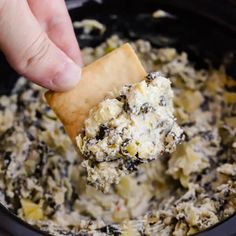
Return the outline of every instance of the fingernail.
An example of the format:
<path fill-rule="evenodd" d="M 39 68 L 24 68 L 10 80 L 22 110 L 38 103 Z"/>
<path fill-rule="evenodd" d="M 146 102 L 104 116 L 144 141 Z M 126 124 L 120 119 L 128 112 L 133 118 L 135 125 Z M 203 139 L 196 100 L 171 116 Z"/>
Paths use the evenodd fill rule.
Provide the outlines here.
<path fill-rule="evenodd" d="M 81 75 L 81 68 L 72 61 L 68 60 L 61 68 L 56 74 L 53 80 L 52 81 L 53 90 L 58 91 L 67 91 L 75 87 L 78 82 L 79 82 Z"/>

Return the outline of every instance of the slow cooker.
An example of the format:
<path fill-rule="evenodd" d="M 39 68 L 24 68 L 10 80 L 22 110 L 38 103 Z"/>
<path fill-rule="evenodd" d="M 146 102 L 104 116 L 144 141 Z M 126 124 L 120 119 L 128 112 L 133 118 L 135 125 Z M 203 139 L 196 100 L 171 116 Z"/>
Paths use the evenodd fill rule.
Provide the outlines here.
<path fill-rule="evenodd" d="M 140 38 L 148 40 L 156 47 L 174 47 L 181 51 L 185 51 L 190 55 L 190 60 L 198 67 L 204 68 L 210 64 L 216 67 L 220 65 L 224 65 L 228 74 L 236 78 L 236 0 L 193 0 L 191 1 L 185 0 L 85 0 L 67 0 L 67 5 L 72 21 L 88 18 L 98 20 L 106 26 L 107 30 L 104 34 L 85 39 L 80 37 L 80 31 L 75 31 L 81 47 L 90 46 L 95 46 L 103 42 L 106 38 L 115 33 L 122 37 L 132 40 Z M 7 235 L 20 236 L 31 236 L 50 235 L 33 227 L 20 219 L 0 204 L 0 229 L 6 231 Z M 200 236 L 231 236 L 236 235 L 236 214 L 204 231 L 196 234 Z M 3 55 L 0 55 L 0 94 L 8 94 L 11 90 L 16 80 L 19 76 L 9 66 L 5 60 Z M 172 16 L 170 17 L 161 19 L 157 21 L 150 16 L 157 8 L 166 11 Z"/>

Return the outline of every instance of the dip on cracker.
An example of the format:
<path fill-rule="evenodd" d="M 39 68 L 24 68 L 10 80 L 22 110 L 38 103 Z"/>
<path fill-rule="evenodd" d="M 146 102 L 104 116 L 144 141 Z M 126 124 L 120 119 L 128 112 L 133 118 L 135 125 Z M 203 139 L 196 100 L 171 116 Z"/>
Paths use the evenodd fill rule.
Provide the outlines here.
<path fill-rule="evenodd" d="M 125 44 L 104 57 L 96 61 L 84 69 L 82 75 L 82 80 L 74 90 L 65 93 L 47 92 L 46 97 L 49 104 L 61 120 L 72 141 L 77 145 L 84 159 L 82 163 L 87 172 L 87 182 L 100 190 L 107 192 L 112 184 L 117 184 L 122 176 L 126 175 L 136 170 L 140 164 L 149 162 L 156 159 L 164 154 L 173 152 L 184 136 L 181 129 L 177 124 L 174 116 L 173 99 L 173 92 L 171 88 L 170 81 L 157 72 L 154 72 L 147 75 L 135 53 L 129 44 Z"/>

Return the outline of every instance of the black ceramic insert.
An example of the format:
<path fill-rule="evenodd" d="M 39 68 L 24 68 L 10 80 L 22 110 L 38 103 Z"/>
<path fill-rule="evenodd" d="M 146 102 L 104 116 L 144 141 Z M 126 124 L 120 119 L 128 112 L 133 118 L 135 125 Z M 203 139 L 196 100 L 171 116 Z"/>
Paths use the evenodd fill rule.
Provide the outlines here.
<path fill-rule="evenodd" d="M 210 63 L 216 67 L 224 63 L 228 73 L 236 78 L 236 0 L 125 0 L 68 0 L 67 3 L 70 14 L 73 21 L 88 18 L 97 19 L 108 27 L 104 35 L 94 34 L 94 37 L 87 39 L 81 39 L 79 30 L 75 31 L 81 47 L 98 45 L 111 35 L 116 34 L 128 39 L 133 40 L 140 38 L 148 40 L 157 47 L 163 47 L 168 46 L 177 48 L 180 51 L 187 51 L 190 56 L 190 60 L 194 63 L 196 67 L 207 67 Z M 47 234 L 38 230 L 19 219 L 0 204 L 0 227 L 14 236 L 42 236 Z M 8 94 L 19 76 L 9 66 L 5 60 L 3 55 L 0 53 L 0 94 Z M 198 236 L 236 236 L 236 215 L 235 215 L 207 230 L 198 234 Z M 174 16 L 170 18 L 156 19 L 152 18 L 151 15 L 157 9 L 165 10 Z"/>

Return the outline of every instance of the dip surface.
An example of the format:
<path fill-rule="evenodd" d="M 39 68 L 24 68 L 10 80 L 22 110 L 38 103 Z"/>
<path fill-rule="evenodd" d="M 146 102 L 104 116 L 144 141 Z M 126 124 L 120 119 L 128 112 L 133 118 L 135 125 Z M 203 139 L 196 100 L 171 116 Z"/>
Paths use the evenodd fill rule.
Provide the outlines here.
<path fill-rule="evenodd" d="M 175 236 L 191 234 L 206 229 L 236 212 L 236 145 L 235 141 L 236 133 L 236 106 L 235 81 L 228 77 L 223 70 L 205 69 L 195 69 L 189 61 L 186 52 L 179 53 L 173 48 L 153 48 L 148 41 L 137 40 L 133 44 L 147 71 L 159 71 L 170 79 L 174 94 L 175 115 L 178 123 L 183 129 L 186 138 L 173 153 L 140 166 L 136 172 L 122 178 L 118 185 L 112 186 L 110 192 L 105 194 L 86 184 L 86 172 L 62 126 L 46 104 L 42 95 L 45 91 L 22 78 L 18 80 L 15 88 L 9 96 L 0 96 L 0 201 L 10 210 L 27 222 L 54 235 L 100 235 L 148 235 Z M 125 42 L 115 35 L 96 48 L 83 48 L 83 56 L 86 65 L 90 63 L 112 49 L 121 45 Z"/>

